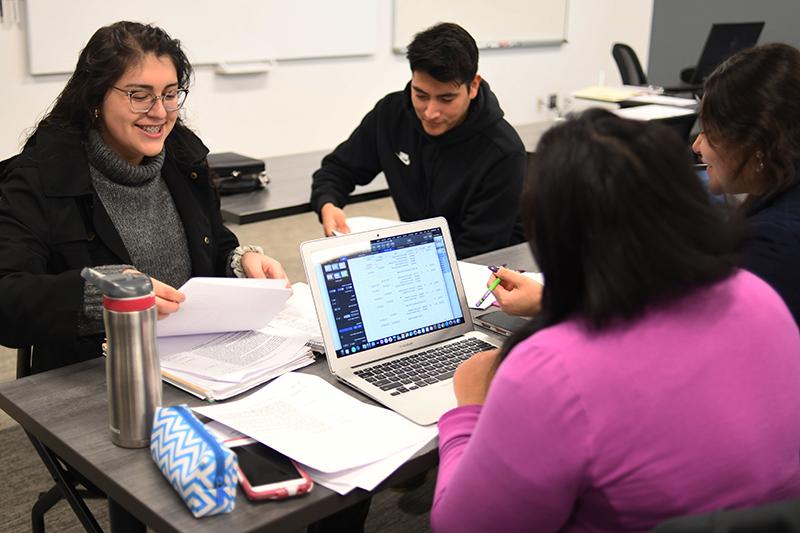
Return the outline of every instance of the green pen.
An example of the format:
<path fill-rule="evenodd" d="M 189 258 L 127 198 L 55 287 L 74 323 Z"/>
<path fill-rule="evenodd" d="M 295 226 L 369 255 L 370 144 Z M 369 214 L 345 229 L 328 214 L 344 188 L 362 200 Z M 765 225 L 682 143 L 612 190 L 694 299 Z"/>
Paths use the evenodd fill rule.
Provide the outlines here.
<path fill-rule="evenodd" d="M 493 290 L 500 284 L 501 280 L 498 276 L 491 284 L 481 298 L 476 302 L 475 307 L 480 307 L 487 298 L 491 295 Z"/>

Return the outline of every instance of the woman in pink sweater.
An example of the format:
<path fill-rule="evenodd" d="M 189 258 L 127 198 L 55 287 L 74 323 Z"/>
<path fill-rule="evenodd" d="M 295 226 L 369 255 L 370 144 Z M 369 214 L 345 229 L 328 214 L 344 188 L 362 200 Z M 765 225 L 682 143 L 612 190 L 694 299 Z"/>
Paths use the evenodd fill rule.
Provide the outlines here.
<path fill-rule="evenodd" d="M 662 125 L 624 120 L 602 110 L 592 110 L 548 131 L 541 139 L 523 203 L 532 250 L 546 280 L 538 316 L 498 352 L 483 352 L 461 365 L 453 381 L 459 405 L 439 419 L 441 461 L 431 518 L 434 531 L 645 531 L 668 517 L 723 508 L 735 508 L 800 496 L 800 333 L 783 301 L 763 280 L 734 267 L 741 240 L 740 225 L 712 207 L 679 139 Z"/>

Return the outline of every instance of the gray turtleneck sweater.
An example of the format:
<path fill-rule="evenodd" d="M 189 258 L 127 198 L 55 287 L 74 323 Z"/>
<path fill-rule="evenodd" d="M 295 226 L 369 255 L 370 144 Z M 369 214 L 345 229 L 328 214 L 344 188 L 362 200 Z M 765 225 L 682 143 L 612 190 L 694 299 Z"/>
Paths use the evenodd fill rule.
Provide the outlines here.
<path fill-rule="evenodd" d="M 184 229 L 168 187 L 161 177 L 161 170 L 165 156 L 164 151 L 152 158 L 145 158 L 140 165 L 135 166 L 122 159 L 105 144 L 97 131 L 90 130 L 86 147 L 92 184 L 123 242 L 136 269 L 158 280 L 177 288 L 184 284 L 191 276 L 191 263 Z M 101 295 L 91 284 L 85 284 L 83 316 L 79 320 L 79 331 L 84 334 L 103 332 Z M 104 265 L 99 270 L 106 272 L 121 272 L 129 265 Z"/>

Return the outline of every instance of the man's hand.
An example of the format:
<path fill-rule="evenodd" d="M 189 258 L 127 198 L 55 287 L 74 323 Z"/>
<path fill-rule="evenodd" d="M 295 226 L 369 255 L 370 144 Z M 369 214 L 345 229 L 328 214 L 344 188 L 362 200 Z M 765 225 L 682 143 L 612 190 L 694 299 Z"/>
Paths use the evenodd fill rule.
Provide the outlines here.
<path fill-rule="evenodd" d="M 322 206 L 320 213 L 325 236 L 333 236 L 335 231 L 341 233 L 350 233 L 350 229 L 346 222 L 346 215 L 342 209 L 329 202 Z"/>

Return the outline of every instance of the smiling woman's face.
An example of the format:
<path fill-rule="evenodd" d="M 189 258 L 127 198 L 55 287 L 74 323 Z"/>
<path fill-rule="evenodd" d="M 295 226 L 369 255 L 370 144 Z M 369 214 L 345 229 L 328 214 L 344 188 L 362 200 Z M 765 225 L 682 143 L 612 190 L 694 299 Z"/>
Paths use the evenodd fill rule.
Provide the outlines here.
<path fill-rule="evenodd" d="M 142 61 L 130 67 L 106 94 L 99 110 L 98 124 L 100 133 L 105 143 L 122 158 L 134 165 L 138 165 L 145 156 L 152 157 L 157 155 L 162 151 L 165 140 L 171 131 L 177 119 L 179 111 L 166 112 L 162 99 L 158 100 L 148 112 L 138 113 L 131 110 L 128 91 L 146 91 L 158 96 L 179 88 L 176 69 L 169 56 L 158 56 L 151 53 L 145 55 Z"/>
<path fill-rule="evenodd" d="M 730 193 L 739 193 L 748 191 L 737 190 L 736 182 L 734 174 L 737 165 L 732 153 L 717 143 L 712 144 L 709 140 L 705 133 L 700 133 L 696 139 L 692 146 L 693 151 L 701 156 L 702 161 L 707 164 L 708 184 L 709 189 L 713 194 Z"/>

